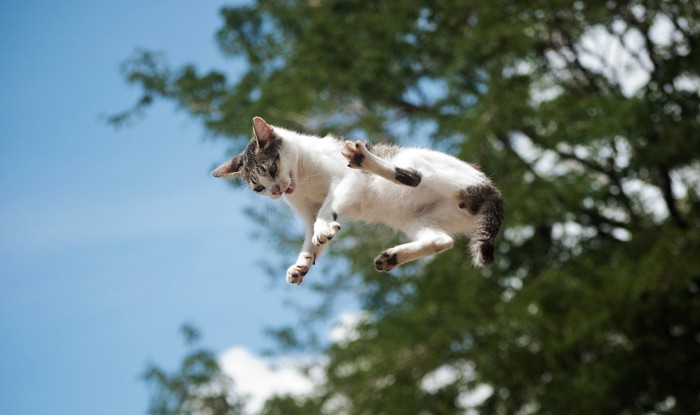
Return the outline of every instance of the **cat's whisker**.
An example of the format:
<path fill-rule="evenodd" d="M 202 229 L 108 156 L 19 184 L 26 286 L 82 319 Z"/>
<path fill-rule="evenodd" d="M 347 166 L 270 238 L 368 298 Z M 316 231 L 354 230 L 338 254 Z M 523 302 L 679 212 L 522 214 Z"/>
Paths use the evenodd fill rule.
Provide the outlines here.
<path fill-rule="evenodd" d="M 266 203 L 265 206 L 266 207 L 268 223 L 273 223 L 273 211 L 272 207 L 270 203 Z"/>

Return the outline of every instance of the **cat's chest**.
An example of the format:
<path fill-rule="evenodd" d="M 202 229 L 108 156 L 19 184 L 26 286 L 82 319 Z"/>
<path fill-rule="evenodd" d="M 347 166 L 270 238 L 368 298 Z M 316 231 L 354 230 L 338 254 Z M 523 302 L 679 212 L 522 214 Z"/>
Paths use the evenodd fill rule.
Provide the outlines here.
<path fill-rule="evenodd" d="M 287 203 L 299 211 L 299 210 L 307 212 L 317 212 L 323 204 L 328 195 L 327 189 L 317 187 L 311 188 L 302 188 L 297 191 L 293 195 L 285 196 Z"/>

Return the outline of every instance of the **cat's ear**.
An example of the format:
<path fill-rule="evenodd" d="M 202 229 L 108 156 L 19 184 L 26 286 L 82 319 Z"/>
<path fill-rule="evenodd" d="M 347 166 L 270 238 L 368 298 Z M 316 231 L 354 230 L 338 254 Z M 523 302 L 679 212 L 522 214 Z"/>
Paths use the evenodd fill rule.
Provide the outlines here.
<path fill-rule="evenodd" d="M 268 124 L 260 117 L 253 117 L 253 135 L 259 147 L 265 147 L 265 144 L 274 140 L 275 138 L 275 134 L 273 128 Z"/>
<path fill-rule="evenodd" d="M 243 163 L 243 159 L 242 155 L 239 155 L 224 163 L 214 170 L 211 174 L 213 177 L 222 178 L 227 178 L 236 177 L 242 174 L 241 170 Z"/>

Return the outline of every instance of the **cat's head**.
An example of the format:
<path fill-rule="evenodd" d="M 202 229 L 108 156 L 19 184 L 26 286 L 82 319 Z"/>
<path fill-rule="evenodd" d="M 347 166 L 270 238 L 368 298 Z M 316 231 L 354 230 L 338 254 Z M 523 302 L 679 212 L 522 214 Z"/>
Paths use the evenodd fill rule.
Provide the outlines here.
<path fill-rule="evenodd" d="M 285 194 L 292 194 L 297 186 L 294 179 L 295 163 L 283 154 L 283 138 L 268 124 L 261 117 L 254 117 L 253 122 L 253 137 L 243 152 L 214 170 L 211 176 L 223 178 L 232 178 L 239 177 L 246 181 L 251 189 L 260 194 L 276 199 Z"/>

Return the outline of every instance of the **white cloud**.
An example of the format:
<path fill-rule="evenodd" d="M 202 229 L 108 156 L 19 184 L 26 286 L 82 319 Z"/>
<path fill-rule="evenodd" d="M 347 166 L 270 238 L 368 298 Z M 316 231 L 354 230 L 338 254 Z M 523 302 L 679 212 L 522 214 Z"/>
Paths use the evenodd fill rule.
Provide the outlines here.
<path fill-rule="evenodd" d="M 303 396 L 312 394 L 314 389 L 314 378 L 319 375 L 313 369 L 309 378 L 303 372 L 304 360 L 288 358 L 266 358 L 254 355 L 242 347 L 233 347 L 222 354 L 220 361 L 223 371 L 233 379 L 237 393 L 249 398 L 246 407 L 246 413 L 258 413 L 266 400 L 275 395 L 292 395 Z"/>
<path fill-rule="evenodd" d="M 446 386 L 455 382 L 466 372 L 470 372 L 474 369 L 471 367 L 461 367 L 444 365 L 431 372 L 424 376 L 421 383 L 421 387 L 428 392 L 433 393 Z"/>
<path fill-rule="evenodd" d="M 322 382 L 324 365 L 322 360 L 309 357 L 265 357 L 257 356 L 241 346 L 235 346 L 224 352 L 220 358 L 220 363 L 224 372 L 233 379 L 236 392 L 248 398 L 246 412 L 251 414 L 259 412 L 267 399 L 275 395 L 283 395 L 308 396 L 314 394 L 314 386 Z M 359 335 L 356 329 L 357 324 L 367 317 L 367 313 L 360 311 L 343 312 L 339 317 L 337 322 L 328 334 L 331 342 L 341 344 L 357 339 Z M 305 373 L 304 368 L 308 368 L 308 377 Z"/>
<path fill-rule="evenodd" d="M 472 382 L 475 378 L 475 366 L 471 363 L 464 363 L 453 365 L 442 365 L 432 372 L 424 376 L 422 380 L 421 387 L 428 392 L 433 393 L 446 386 L 454 383 L 461 379 Z M 472 389 L 463 388 L 460 393 L 457 399 L 458 405 L 468 414 L 477 413 L 473 408 L 484 402 L 493 392 L 493 387 L 485 384 L 481 384 Z"/>
<path fill-rule="evenodd" d="M 661 191 L 658 187 L 647 183 L 639 179 L 622 179 L 622 185 L 623 191 L 632 198 L 638 200 L 645 212 L 647 212 L 651 214 L 655 220 L 660 221 L 668 217 L 669 213 Z"/>
<path fill-rule="evenodd" d="M 359 334 L 356 328 L 359 323 L 368 318 L 368 313 L 361 311 L 344 312 L 339 316 L 338 321 L 331 330 L 329 334 L 329 338 L 333 343 L 343 345 L 355 340 L 359 339 Z"/>
<path fill-rule="evenodd" d="M 644 38 L 638 31 L 629 29 L 622 21 L 616 21 L 613 27 L 617 32 L 615 36 L 602 26 L 594 26 L 587 30 L 577 47 L 581 52 L 580 59 L 583 66 L 594 72 L 601 73 L 612 82 L 620 84 L 624 96 L 631 96 L 648 82 L 652 66 L 651 61 L 643 48 Z"/>
<path fill-rule="evenodd" d="M 700 96 L 700 77 L 694 75 L 686 74 L 682 74 L 674 79 L 674 86 L 676 90 L 694 93 Z"/>
<path fill-rule="evenodd" d="M 224 372 L 233 379 L 237 393 L 248 398 L 245 410 L 249 414 L 259 413 L 266 400 L 276 395 L 291 395 L 301 397 L 313 395 L 315 387 L 323 382 L 326 363 L 323 359 L 282 357 L 272 358 L 257 356 L 242 347 L 238 346 L 229 349 L 220 356 L 220 363 Z M 429 392 L 435 392 L 449 384 L 463 380 L 472 382 L 476 377 L 474 365 L 469 362 L 452 365 L 445 365 L 424 376 L 420 387 Z M 339 316 L 336 324 L 329 333 L 329 337 L 332 342 L 339 344 L 357 339 L 358 334 L 356 327 L 362 321 L 368 318 L 366 311 L 351 311 L 343 313 Z M 484 384 L 469 388 L 462 386 L 456 403 L 469 415 L 476 413 L 474 408 L 493 394 L 493 387 Z M 323 413 L 345 413 L 344 409 L 351 404 L 343 395 L 336 395 L 323 407 Z M 362 362 L 358 360 L 354 364 L 361 366 Z M 356 366 L 348 369 L 355 370 Z"/>
<path fill-rule="evenodd" d="M 606 26 L 596 25 L 589 27 L 574 46 L 575 51 L 582 66 L 591 71 L 602 75 L 614 84 L 619 84 L 623 94 L 628 97 L 633 95 L 648 83 L 653 64 L 646 50 L 644 36 L 635 28 L 630 27 L 622 20 L 617 20 Z M 667 17 L 657 16 L 649 30 L 650 39 L 656 45 L 663 47 L 675 44 L 679 53 L 688 53 L 681 34 Z M 538 104 L 556 98 L 562 92 L 555 79 L 546 79 L 532 90 L 533 103 Z M 555 52 L 550 50 L 546 55 L 548 62 L 559 76 L 566 76 L 567 61 L 573 61 L 576 57 L 571 50 L 562 49 Z M 676 80 L 677 88 L 694 91 L 700 80 L 686 76 Z M 640 6 L 635 13 L 644 13 L 644 9 Z"/>

